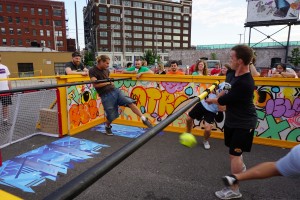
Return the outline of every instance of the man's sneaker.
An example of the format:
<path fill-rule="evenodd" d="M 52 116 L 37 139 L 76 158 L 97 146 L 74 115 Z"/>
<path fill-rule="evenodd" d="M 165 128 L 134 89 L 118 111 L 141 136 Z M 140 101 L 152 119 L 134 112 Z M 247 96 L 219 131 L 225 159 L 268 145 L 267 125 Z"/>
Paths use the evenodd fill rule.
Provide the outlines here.
<path fill-rule="evenodd" d="M 149 121 L 147 117 L 146 120 L 142 120 L 144 125 L 145 125 L 149 128 L 152 128 L 153 127 L 151 123 Z"/>
<path fill-rule="evenodd" d="M 208 141 L 203 141 L 204 148 L 207 150 L 210 149 L 210 145 Z"/>
<path fill-rule="evenodd" d="M 112 127 L 113 126 L 107 127 L 105 126 L 106 135 L 111 136 L 115 135 L 113 134 L 111 129 Z"/>
<path fill-rule="evenodd" d="M 242 194 L 238 191 L 240 190 L 234 191 L 228 187 L 225 187 L 225 188 L 219 191 L 215 192 L 215 194 L 218 198 L 223 199 L 232 199 L 241 198 L 242 196 Z"/>
<path fill-rule="evenodd" d="M 225 185 L 227 186 L 231 186 L 235 184 L 238 184 L 238 180 L 237 180 L 236 176 L 232 175 L 226 175 L 228 176 L 223 176 L 222 179 Z"/>

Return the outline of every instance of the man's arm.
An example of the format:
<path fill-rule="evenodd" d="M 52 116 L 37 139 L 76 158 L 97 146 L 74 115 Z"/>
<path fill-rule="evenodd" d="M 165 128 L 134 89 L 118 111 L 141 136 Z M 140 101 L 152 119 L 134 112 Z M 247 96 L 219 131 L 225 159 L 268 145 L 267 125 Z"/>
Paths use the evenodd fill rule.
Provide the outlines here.
<path fill-rule="evenodd" d="M 102 83 L 93 83 L 93 85 L 95 88 L 99 88 L 103 87 L 107 85 L 114 84 L 111 82 L 104 82 Z M 97 81 L 97 78 L 95 77 L 91 77 L 90 80 L 93 81 Z"/>
<path fill-rule="evenodd" d="M 87 76 L 88 75 L 88 71 L 85 67 L 86 70 L 82 71 L 83 72 L 71 71 L 73 70 L 69 67 L 66 67 L 65 70 L 66 74 L 69 75 L 78 75 Z"/>

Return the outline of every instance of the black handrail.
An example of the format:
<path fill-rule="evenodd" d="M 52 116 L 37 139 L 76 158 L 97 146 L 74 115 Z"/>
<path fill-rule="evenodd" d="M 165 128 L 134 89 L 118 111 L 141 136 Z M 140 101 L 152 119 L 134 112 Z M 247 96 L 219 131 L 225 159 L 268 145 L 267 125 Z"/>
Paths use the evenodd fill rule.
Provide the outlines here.
<path fill-rule="evenodd" d="M 43 199 L 46 200 L 70 200 L 74 198 L 84 191 L 87 188 L 111 170 L 138 149 L 161 131 L 190 108 L 194 106 L 198 102 L 206 97 L 219 83 L 219 80 L 201 94 L 197 98 L 193 98 L 188 104 L 177 111 L 143 134 L 131 142 L 122 147 L 118 150 L 109 156 L 92 167 L 73 179 L 63 186 L 59 188 L 54 192 Z"/>

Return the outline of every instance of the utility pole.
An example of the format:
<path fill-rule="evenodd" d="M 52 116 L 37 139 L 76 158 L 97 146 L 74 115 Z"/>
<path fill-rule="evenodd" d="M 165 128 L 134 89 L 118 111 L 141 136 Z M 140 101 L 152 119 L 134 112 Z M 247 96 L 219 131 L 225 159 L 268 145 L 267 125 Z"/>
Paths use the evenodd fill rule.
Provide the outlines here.
<path fill-rule="evenodd" d="M 125 2 L 122 2 L 122 16 L 121 14 L 122 22 L 122 29 L 123 45 L 122 57 L 123 57 L 122 67 L 125 67 L 126 63 L 126 57 L 125 53 L 126 49 L 126 43 L 125 39 L 126 41 L 125 28 L 125 10 L 124 6 Z"/>
<path fill-rule="evenodd" d="M 96 31 L 95 39 L 96 43 L 95 47 L 95 51 L 96 55 L 94 56 L 98 56 L 98 26 L 100 25 L 96 26 L 96 30 L 95 33 Z"/>
<path fill-rule="evenodd" d="M 79 47 L 78 32 L 77 17 L 77 12 L 76 1 L 74 2 L 75 4 L 75 14 L 76 28 L 76 37 L 77 47 L 77 51 L 81 50 L 80 49 Z"/>
<path fill-rule="evenodd" d="M 114 50 L 115 52 L 114 47 L 114 28 L 115 28 L 112 24 L 111 29 L 111 44 L 112 58 L 112 66 L 114 66 L 114 60 L 115 62 L 114 54 Z"/>
<path fill-rule="evenodd" d="M 241 43 L 241 36 L 244 34 L 237 34 L 240 36 L 239 43 L 240 45 Z"/>
<path fill-rule="evenodd" d="M 54 49 L 56 52 L 57 48 L 56 39 L 55 26 L 55 22 L 53 19 L 53 29 L 54 43 Z"/>

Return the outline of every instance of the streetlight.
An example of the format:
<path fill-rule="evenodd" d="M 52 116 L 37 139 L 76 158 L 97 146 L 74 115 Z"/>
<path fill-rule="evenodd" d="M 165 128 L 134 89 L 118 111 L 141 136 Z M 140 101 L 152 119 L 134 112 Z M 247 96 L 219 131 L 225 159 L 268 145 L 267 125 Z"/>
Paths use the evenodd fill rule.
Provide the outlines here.
<path fill-rule="evenodd" d="M 241 43 L 241 36 L 244 34 L 237 34 L 240 36 L 239 43 L 240 45 Z"/>

